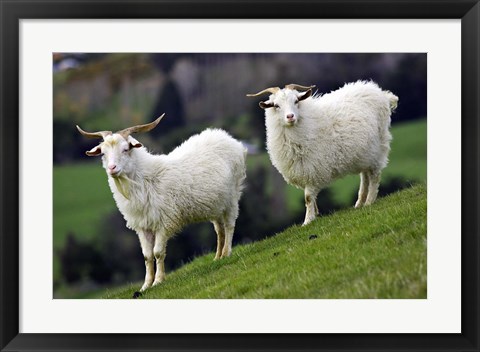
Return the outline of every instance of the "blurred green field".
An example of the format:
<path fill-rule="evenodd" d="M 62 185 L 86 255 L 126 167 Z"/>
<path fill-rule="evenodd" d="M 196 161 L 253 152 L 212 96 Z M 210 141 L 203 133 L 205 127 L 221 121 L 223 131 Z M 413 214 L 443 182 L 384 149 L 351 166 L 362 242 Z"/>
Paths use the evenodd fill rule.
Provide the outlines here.
<path fill-rule="evenodd" d="M 99 159 L 96 163 L 88 162 L 71 165 L 54 166 L 53 173 L 53 247 L 54 251 L 53 264 L 53 272 L 54 282 L 58 280 L 60 275 L 59 260 L 56 252 L 64 246 L 66 238 L 70 234 L 83 241 L 89 241 L 98 236 L 100 222 L 103 217 L 116 209 L 104 169 L 99 164 Z M 97 187 L 100 183 L 103 187 Z"/>
<path fill-rule="evenodd" d="M 57 250 L 63 247 L 68 234 L 73 233 L 77 237 L 86 241 L 91 240 L 100 235 L 100 222 L 106 215 L 117 210 L 107 182 L 107 177 L 101 165 L 100 160 L 96 159 L 88 162 L 68 165 L 54 166 L 53 175 L 53 248 Z M 400 178 L 409 183 L 425 182 L 427 174 L 427 123 L 425 119 L 397 125 L 392 128 L 393 139 L 389 163 L 382 176 L 382 184 L 393 178 Z M 358 175 L 351 175 L 334 183 L 330 188 L 334 200 L 343 206 L 348 207 L 353 206 L 352 196 L 358 189 L 359 179 Z M 293 213 L 304 210 L 303 192 L 285 183 L 287 209 Z M 247 167 L 251 169 L 260 164 L 273 169 L 266 153 L 262 153 L 255 155 L 250 155 L 247 159 Z M 59 276 L 58 258 L 54 255 L 54 278 Z M 265 184 L 269 192 L 278 192 L 268 180 Z M 266 177 L 271 179 L 272 172 Z M 321 192 L 319 198 L 323 197 Z"/>
<path fill-rule="evenodd" d="M 107 176 L 98 159 L 95 163 L 88 162 L 72 165 L 54 166 L 53 175 L 53 213 L 54 249 L 61 247 L 64 243 L 68 233 L 73 232 L 78 236 L 86 240 L 90 239 L 97 235 L 98 229 L 98 222 L 107 214 L 116 208 L 107 180 Z"/>

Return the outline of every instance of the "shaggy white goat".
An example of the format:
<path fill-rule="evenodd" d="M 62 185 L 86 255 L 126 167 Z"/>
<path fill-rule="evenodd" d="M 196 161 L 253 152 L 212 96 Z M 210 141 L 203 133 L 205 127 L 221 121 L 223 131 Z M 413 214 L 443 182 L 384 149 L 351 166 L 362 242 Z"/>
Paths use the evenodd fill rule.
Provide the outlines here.
<path fill-rule="evenodd" d="M 265 110 L 268 153 L 273 164 L 283 176 L 286 182 L 304 190 L 306 210 L 304 225 L 310 223 L 318 213 L 316 198 L 320 190 L 333 181 L 348 174 L 359 173 L 361 179 L 356 208 L 371 204 L 376 199 L 382 169 L 387 165 L 391 138 L 389 130 L 391 113 L 397 107 L 398 97 L 388 91 L 383 91 L 374 82 L 359 81 L 354 83 L 349 83 L 337 90 L 325 95 L 312 96 L 312 90 L 315 86 L 306 87 L 294 84 L 287 85 L 282 90 L 278 87 L 268 88 L 258 93 L 246 96 L 257 96 L 267 93 L 271 94 L 267 101 L 258 103 Z"/>
<path fill-rule="evenodd" d="M 215 260 L 230 255 L 235 224 L 238 214 L 238 205 L 246 172 L 245 160 L 246 151 L 242 144 L 221 129 L 208 129 L 190 138 L 167 155 L 152 155 L 136 140 L 130 134 L 137 132 L 145 132 L 153 129 L 160 121 L 163 115 L 150 124 L 131 127 L 115 133 L 108 131 L 89 133 L 77 126 L 78 130 L 85 136 L 93 138 L 103 138 L 103 142 L 85 153 L 90 156 L 102 155 L 103 166 L 107 172 L 109 184 L 118 208 L 127 222 L 127 227 L 134 230 L 138 235 L 145 261 L 146 271 L 145 280 L 140 292 L 163 281 L 165 277 L 164 264 L 167 241 L 185 225 L 202 221 L 212 221 L 217 235 L 217 247 Z M 154 270 L 154 257 L 156 261 L 156 274 Z"/>

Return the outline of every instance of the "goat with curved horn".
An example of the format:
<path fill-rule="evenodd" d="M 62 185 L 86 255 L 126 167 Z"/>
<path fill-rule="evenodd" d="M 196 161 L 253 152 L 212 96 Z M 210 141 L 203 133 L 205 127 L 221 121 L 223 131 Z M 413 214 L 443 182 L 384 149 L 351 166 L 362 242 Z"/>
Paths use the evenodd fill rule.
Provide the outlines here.
<path fill-rule="evenodd" d="M 221 129 L 208 129 L 186 140 L 169 154 L 152 154 L 129 134 L 139 132 L 147 132 L 156 127 L 164 115 L 145 125 L 134 126 L 106 136 L 103 142 L 85 153 L 89 156 L 102 156 L 102 165 L 106 172 L 109 186 L 117 206 L 126 221 L 126 226 L 137 233 L 145 262 L 145 280 L 139 292 L 134 293 L 133 298 L 139 297 L 143 291 L 159 284 L 165 280 L 165 259 L 168 240 L 184 227 L 194 222 L 205 221 L 212 222 L 217 236 L 217 246 L 215 259 L 220 259 L 231 255 L 234 230 L 239 211 L 239 203 L 246 174 L 246 162 L 247 151 L 243 144 Z M 80 129 L 83 135 L 101 137 L 102 133 L 85 133 Z"/>
<path fill-rule="evenodd" d="M 284 88 L 300 91 L 305 91 L 310 89 L 315 88 L 315 85 L 308 86 L 304 86 L 296 84 L 289 84 L 284 86 L 286 87 Z"/>
<path fill-rule="evenodd" d="M 104 138 L 107 136 L 112 134 L 112 131 L 105 131 L 91 132 L 87 132 L 83 130 L 77 125 L 76 126 L 77 130 L 83 135 L 89 138 Z"/>
<path fill-rule="evenodd" d="M 246 96 L 250 97 L 254 97 L 259 96 L 264 94 L 269 93 L 273 94 L 279 91 L 281 89 L 278 87 L 269 87 L 257 93 L 253 94 L 247 94 Z"/>
<path fill-rule="evenodd" d="M 165 115 L 165 113 L 164 113 L 154 121 L 150 123 L 146 124 L 133 126 L 116 132 L 125 138 L 127 138 L 130 134 L 142 132 L 147 132 L 151 130 L 156 127 L 161 120 Z"/>
<path fill-rule="evenodd" d="M 306 210 L 304 225 L 308 224 L 314 220 L 318 213 L 316 201 L 318 193 L 332 182 L 349 174 L 360 174 L 360 185 L 355 208 L 371 205 L 376 199 L 382 170 L 387 166 L 391 139 L 390 129 L 392 112 L 398 104 L 398 97 L 389 91 L 381 89 L 377 84 L 371 81 L 359 81 L 345 84 L 342 88 L 323 95 L 313 95 L 312 89 L 315 85 L 307 86 L 288 84 L 278 93 L 274 94 L 266 101 L 259 102 L 259 106 L 265 111 L 266 141 L 267 150 L 272 164 L 289 184 L 304 190 L 304 195 Z"/>

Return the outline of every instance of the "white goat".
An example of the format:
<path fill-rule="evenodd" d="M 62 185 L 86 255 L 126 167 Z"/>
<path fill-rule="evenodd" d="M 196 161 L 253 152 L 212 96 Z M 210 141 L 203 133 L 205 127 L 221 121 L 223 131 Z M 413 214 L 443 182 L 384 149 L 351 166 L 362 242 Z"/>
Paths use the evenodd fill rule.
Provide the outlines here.
<path fill-rule="evenodd" d="M 286 182 L 304 190 L 306 210 L 304 225 L 310 223 L 318 213 L 316 198 L 319 192 L 334 180 L 349 174 L 360 173 L 361 182 L 355 207 L 371 204 L 376 199 L 382 169 L 387 165 L 390 148 L 391 135 L 389 131 L 391 114 L 398 104 L 398 97 L 388 91 L 383 91 L 374 82 L 356 81 L 326 95 L 311 96 L 313 86 L 307 87 L 294 84 L 286 85 L 283 89 L 273 87 L 246 96 L 257 96 L 267 93 L 271 94 L 267 101 L 258 103 L 265 110 L 268 152 L 272 163 L 282 175 Z"/>
<path fill-rule="evenodd" d="M 212 221 L 217 235 L 216 260 L 230 255 L 235 224 L 239 209 L 238 205 L 246 172 L 245 160 L 246 151 L 242 144 L 221 129 L 208 129 L 190 138 L 167 155 L 152 155 L 136 140 L 130 134 L 151 131 L 160 121 L 163 115 L 152 123 L 128 128 L 115 133 L 105 131 L 89 133 L 77 126 L 78 130 L 85 136 L 93 138 L 103 138 L 103 142 L 85 153 L 89 156 L 102 155 L 103 166 L 107 172 L 109 184 L 118 208 L 127 222 L 127 227 L 134 230 L 138 235 L 145 261 L 146 271 L 145 280 L 140 292 L 163 281 L 165 277 L 164 263 L 167 241 L 185 225 L 202 221 Z M 154 270 L 154 257 L 156 261 L 156 274 Z M 133 297 L 138 297 L 137 291 Z"/>

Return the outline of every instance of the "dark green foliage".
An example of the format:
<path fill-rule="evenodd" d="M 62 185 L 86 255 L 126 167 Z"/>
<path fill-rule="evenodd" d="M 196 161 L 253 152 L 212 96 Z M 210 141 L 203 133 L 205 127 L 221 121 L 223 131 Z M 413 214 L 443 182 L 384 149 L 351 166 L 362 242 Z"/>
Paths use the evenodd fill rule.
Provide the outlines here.
<path fill-rule="evenodd" d="M 240 202 L 240 215 L 237 221 L 237 233 L 242 237 L 240 241 L 237 235 L 233 238 L 237 242 L 249 242 L 257 240 L 276 232 L 281 229 L 280 219 L 273 213 L 271 205 L 273 195 L 267 194 L 267 188 L 266 184 L 268 177 L 268 173 L 267 168 L 259 164 L 256 168 L 250 170 L 247 174 L 247 184 Z M 281 190 L 274 190 L 278 192 Z"/>
<path fill-rule="evenodd" d="M 383 197 L 387 195 L 406 188 L 411 187 L 412 183 L 412 182 L 407 180 L 400 176 L 392 176 L 394 177 L 390 177 L 382 183 L 382 185 L 379 189 L 378 197 Z"/>
<path fill-rule="evenodd" d="M 166 117 L 162 121 L 160 127 L 151 131 L 152 136 L 156 138 L 168 135 L 173 130 L 181 128 L 185 125 L 184 112 L 183 103 L 179 92 L 177 86 L 173 80 L 167 80 L 166 84 L 162 87 L 157 99 L 154 109 L 150 116 L 146 119 L 145 123 L 149 122 L 165 113 Z"/>
<path fill-rule="evenodd" d="M 53 134 L 55 137 L 55 143 L 53 143 L 53 159 L 54 163 L 60 163 L 74 159 L 79 155 L 85 155 L 84 153 L 92 147 L 92 141 L 85 141 L 78 132 L 71 122 L 68 122 L 64 120 L 53 120 Z"/>
<path fill-rule="evenodd" d="M 399 105 L 395 115 L 395 120 L 400 121 L 406 121 L 415 119 L 419 116 L 427 116 L 427 54 L 421 55 L 410 54 L 405 56 L 400 62 L 396 70 L 391 72 L 389 79 L 392 83 L 388 89 L 394 92 L 400 99 Z"/>
<path fill-rule="evenodd" d="M 101 283 L 108 282 L 109 276 L 101 256 L 99 252 L 95 250 L 92 244 L 79 241 L 73 233 L 67 235 L 66 243 L 63 249 L 59 251 L 59 256 L 61 263 L 61 273 L 65 282 L 70 283 L 76 282 L 86 278 L 92 278 L 93 280 Z"/>
<path fill-rule="evenodd" d="M 130 232 L 125 231 L 124 221 L 115 214 L 106 218 L 103 224 L 101 234 L 94 242 L 81 241 L 72 233 L 67 236 L 66 242 L 65 246 L 57 251 L 61 266 L 61 276 L 64 281 L 70 284 L 84 282 L 90 282 L 95 285 L 112 284 L 119 284 L 133 278 L 138 279 L 144 274 L 143 265 L 143 258 L 141 253 L 136 235 Z"/>

